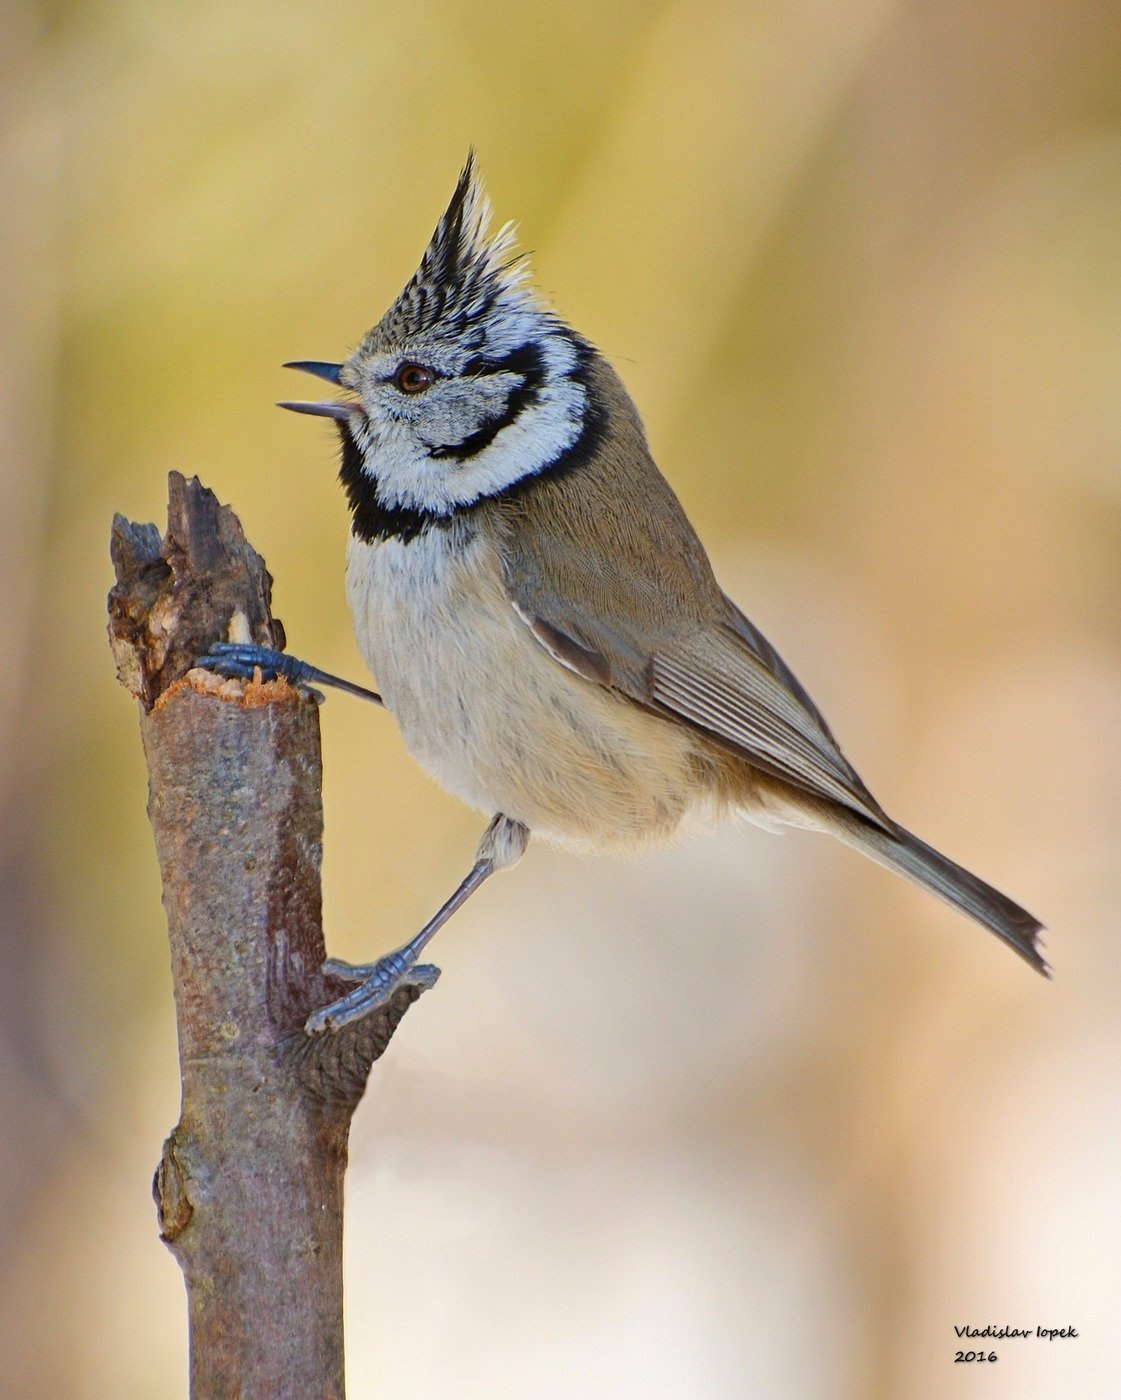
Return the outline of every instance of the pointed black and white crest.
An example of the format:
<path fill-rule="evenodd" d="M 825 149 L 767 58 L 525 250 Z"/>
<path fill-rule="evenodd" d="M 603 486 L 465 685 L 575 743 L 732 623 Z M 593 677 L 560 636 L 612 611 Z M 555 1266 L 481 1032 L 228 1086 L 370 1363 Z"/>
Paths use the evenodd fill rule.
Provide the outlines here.
<path fill-rule="evenodd" d="M 525 259 L 514 256 L 515 227 L 507 222 L 493 235 L 489 232 L 493 213 L 472 152 L 468 158 L 446 211 L 438 223 L 418 269 L 374 331 L 380 339 L 408 340 L 437 330 L 441 335 L 462 336 L 470 325 L 507 312 L 532 309 L 539 317 L 543 313 L 527 284 L 528 271 Z"/>

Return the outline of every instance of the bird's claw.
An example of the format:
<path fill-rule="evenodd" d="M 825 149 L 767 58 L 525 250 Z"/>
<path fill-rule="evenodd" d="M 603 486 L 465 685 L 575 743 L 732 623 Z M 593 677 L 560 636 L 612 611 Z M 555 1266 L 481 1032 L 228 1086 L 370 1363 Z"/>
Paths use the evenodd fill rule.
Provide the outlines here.
<path fill-rule="evenodd" d="M 206 654 L 197 658 L 194 665 L 227 677 L 250 681 L 258 671 L 263 680 L 270 681 L 282 677 L 320 703 L 324 702 L 325 696 L 308 683 L 308 673 L 313 669 L 296 657 L 274 649 L 250 643 L 228 642 L 214 642 Z"/>
<path fill-rule="evenodd" d="M 345 1026 L 365 1018 L 387 1002 L 402 985 L 414 985 L 424 990 L 431 988 L 440 976 L 440 968 L 427 964 L 417 965 L 399 953 L 392 953 L 374 963 L 355 966 L 333 958 L 323 965 L 324 974 L 356 984 L 346 995 L 312 1013 L 305 1022 L 305 1034 L 317 1037 L 327 1032 L 336 1032 Z"/>

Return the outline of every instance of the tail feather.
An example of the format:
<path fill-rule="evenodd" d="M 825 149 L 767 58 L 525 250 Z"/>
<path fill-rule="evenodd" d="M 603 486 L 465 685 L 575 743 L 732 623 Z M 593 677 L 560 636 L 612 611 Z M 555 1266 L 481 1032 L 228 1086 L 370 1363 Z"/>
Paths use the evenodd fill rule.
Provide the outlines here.
<path fill-rule="evenodd" d="M 977 920 L 1004 941 L 1041 974 L 1050 977 L 1052 971 L 1040 952 L 1039 936 L 1044 926 L 1022 907 L 903 828 L 896 826 L 894 836 L 855 817 L 835 831 L 840 838 L 879 863 L 939 895 L 949 903 Z"/>

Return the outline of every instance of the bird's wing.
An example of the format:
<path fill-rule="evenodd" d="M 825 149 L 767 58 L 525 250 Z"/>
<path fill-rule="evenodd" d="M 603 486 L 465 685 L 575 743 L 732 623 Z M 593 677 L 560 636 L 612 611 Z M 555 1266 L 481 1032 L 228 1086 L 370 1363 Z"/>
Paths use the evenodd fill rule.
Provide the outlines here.
<path fill-rule="evenodd" d="M 723 595 L 728 612 L 728 623 L 739 638 L 780 682 L 793 694 L 816 721 L 819 727 L 836 747 L 836 742 L 824 717 L 808 693 L 777 651 L 759 630 L 727 595 Z"/>
<path fill-rule="evenodd" d="M 894 828 L 844 756 L 809 696 L 765 638 L 719 590 L 698 539 L 660 476 L 657 487 L 647 478 L 647 495 L 667 492 L 649 521 L 631 519 L 628 529 L 613 530 L 607 501 L 593 501 L 577 525 L 570 498 L 560 509 L 521 505 L 505 536 L 502 550 L 506 583 L 512 604 L 537 641 L 559 662 L 589 681 L 620 693 L 648 710 L 687 723 L 755 765 L 811 795 L 840 804 L 888 832 Z M 647 514 L 646 502 L 636 507 L 639 515 Z"/>

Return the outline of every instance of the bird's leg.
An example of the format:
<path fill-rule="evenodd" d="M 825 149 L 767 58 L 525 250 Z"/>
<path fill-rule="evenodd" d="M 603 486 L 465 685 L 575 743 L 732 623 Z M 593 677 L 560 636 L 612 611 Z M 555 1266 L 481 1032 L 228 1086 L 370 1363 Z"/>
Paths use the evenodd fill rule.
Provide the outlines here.
<path fill-rule="evenodd" d="M 312 689 L 314 685 L 333 687 L 377 704 L 383 704 L 381 696 L 376 692 L 326 672 L 287 653 L 249 643 L 217 642 L 212 645 L 206 655 L 197 659 L 195 665 L 226 676 L 250 679 L 258 668 L 265 680 L 282 676 L 294 685 Z"/>
<path fill-rule="evenodd" d="M 525 851 L 530 835 L 527 826 L 498 813 L 490 823 L 479 846 L 474 866 L 449 899 L 410 941 L 372 964 L 354 966 L 338 960 L 330 960 L 323 965 L 326 973 L 359 984 L 344 997 L 312 1014 L 304 1025 L 308 1035 L 318 1035 L 359 1020 L 387 1001 L 397 987 L 427 970 L 415 967 L 420 954 L 434 935 L 482 884 L 495 872 L 513 866 Z"/>

